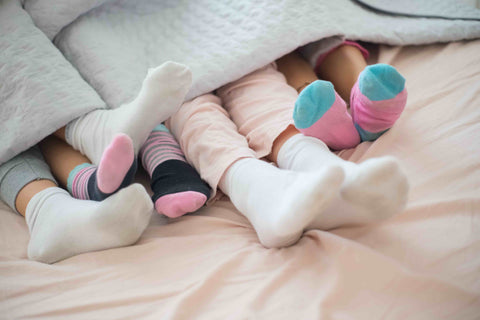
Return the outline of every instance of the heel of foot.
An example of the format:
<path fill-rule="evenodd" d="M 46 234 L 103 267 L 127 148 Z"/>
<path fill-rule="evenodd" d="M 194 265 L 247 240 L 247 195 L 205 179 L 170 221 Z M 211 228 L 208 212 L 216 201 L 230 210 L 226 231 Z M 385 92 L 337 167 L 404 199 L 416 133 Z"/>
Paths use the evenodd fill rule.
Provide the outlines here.
<path fill-rule="evenodd" d="M 312 125 L 326 113 L 335 102 L 336 97 L 333 85 L 329 82 L 320 80 L 317 80 L 306 87 L 299 95 L 295 104 L 293 117 L 295 125 L 298 129 L 304 129 L 309 127 Z"/>
<path fill-rule="evenodd" d="M 320 171 L 308 174 L 304 179 L 298 180 L 302 187 L 296 185 L 292 185 L 291 194 L 295 194 L 295 190 L 299 190 L 303 187 L 304 191 L 297 196 L 290 199 L 290 203 L 286 202 L 281 208 L 288 208 L 283 214 L 279 213 L 274 229 L 276 235 L 284 237 L 303 232 L 317 216 L 321 215 L 331 202 L 336 194 L 338 194 L 345 177 L 343 169 L 338 166 L 332 166 Z"/>
<path fill-rule="evenodd" d="M 130 172 L 134 163 L 135 157 L 133 143 L 131 139 L 126 134 L 117 134 L 111 143 L 104 152 L 97 171 L 97 182 L 99 190 L 105 194 L 109 194 L 117 190 L 125 179 L 129 174 L 133 177 L 134 173 Z"/>
<path fill-rule="evenodd" d="M 157 212 L 165 215 L 171 218 L 176 218 L 181 216 L 187 213 L 195 212 L 203 206 L 207 200 L 207 197 L 203 194 L 198 192 L 192 191 L 185 191 L 166 195 L 159 198 L 155 201 L 155 208 Z"/>
<path fill-rule="evenodd" d="M 342 197 L 355 207 L 358 211 L 364 215 L 363 218 L 366 222 L 385 219 L 402 210 L 405 206 L 408 195 L 408 182 L 406 176 L 402 171 L 398 162 L 394 157 L 384 157 L 376 159 L 370 159 L 359 165 L 361 171 L 357 177 L 341 192 Z"/>
<path fill-rule="evenodd" d="M 385 64 L 377 64 L 368 66 L 360 73 L 358 82 L 359 88 L 362 94 L 372 101 L 388 100 L 397 96 L 405 87 L 405 78 L 392 66 Z"/>

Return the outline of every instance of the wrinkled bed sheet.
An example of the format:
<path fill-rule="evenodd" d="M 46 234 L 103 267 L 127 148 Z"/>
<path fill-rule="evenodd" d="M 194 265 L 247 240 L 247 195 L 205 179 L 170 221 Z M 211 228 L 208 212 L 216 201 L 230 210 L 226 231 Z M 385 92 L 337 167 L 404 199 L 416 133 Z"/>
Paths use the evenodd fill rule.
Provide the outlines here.
<path fill-rule="evenodd" d="M 377 61 L 393 64 L 406 76 L 409 99 L 406 110 L 393 129 L 373 143 L 363 143 L 355 149 L 343 152 L 342 156 L 358 162 L 375 156 L 390 155 L 398 157 L 410 180 L 411 188 L 407 210 L 378 225 L 337 229 L 330 232 L 308 231 L 296 245 L 282 249 L 265 249 L 259 243 L 252 227 L 227 200 L 220 201 L 196 214 L 168 221 L 156 215 L 138 243 L 133 246 L 79 255 L 50 266 L 27 260 L 28 229 L 22 218 L 0 203 L 0 318 L 101 319 L 407 319 L 477 319 L 480 312 L 480 159 L 480 40 L 423 46 L 397 47 L 382 46 L 371 62 Z"/>

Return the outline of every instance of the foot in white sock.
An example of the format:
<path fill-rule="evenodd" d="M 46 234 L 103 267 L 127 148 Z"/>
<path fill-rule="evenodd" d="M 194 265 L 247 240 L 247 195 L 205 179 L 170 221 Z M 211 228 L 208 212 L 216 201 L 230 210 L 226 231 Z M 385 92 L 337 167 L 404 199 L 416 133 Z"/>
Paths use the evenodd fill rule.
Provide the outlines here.
<path fill-rule="evenodd" d="M 363 224 L 382 220 L 402 211 L 406 205 L 409 186 L 406 176 L 402 171 L 397 161 L 392 157 L 381 157 L 367 160 L 360 164 L 345 161 L 333 154 L 324 143 L 317 139 L 299 134 L 288 140 L 282 147 L 278 156 L 279 167 L 299 171 L 316 171 L 327 165 L 339 165 L 345 170 L 345 179 L 340 190 L 322 216 L 318 216 L 308 228 L 326 230 L 342 226 Z"/>
<path fill-rule="evenodd" d="M 312 173 L 302 173 L 279 169 L 272 165 L 260 160 L 252 158 L 238 160 L 232 165 L 221 180 L 220 185 L 221 190 L 228 195 L 237 209 L 249 219 L 257 233 L 261 243 L 267 247 L 283 247 L 293 244 L 299 240 L 305 228 L 327 207 L 334 196 L 338 192 L 344 178 L 343 170 L 338 166 L 329 166 L 322 170 Z"/>
<path fill-rule="evenodd" d="M 167 62 L 156 68 L 150 69 L 143 83 L 139 94 L 133 101 L 113 110 L 95 110 L 69 123 L 66 128 L 66 139 L 68 143 L 88 157 L 93 163 L 98 165 L 104 150 L 108 146 L 115 135 L 119 133 L 125 133 L 132 139 L 136 154 L 148 137 L 153 128 L 167 119 L 179 109 L 191 85 L 192 79 L 191 71 L 184 65 L 173 62 Z"/>
<path fill-rule="evenodd" d="M 120 191 L 101 202 L 86 200 L 78 200 L 71 197 L 67 191 L 59 188 L 48 188 L 35 195 L 29 202 L 26 212 L 26 220 L 30 231 L 31 237 L 28 248 L 28 255 L 30 259 L 46 263 L 52 263 L 82 253 L 130 245 L 136 242 L 148 224 L 152 213 L 153 205 L 145 189 L 139 184 L 134 184 Z"/>

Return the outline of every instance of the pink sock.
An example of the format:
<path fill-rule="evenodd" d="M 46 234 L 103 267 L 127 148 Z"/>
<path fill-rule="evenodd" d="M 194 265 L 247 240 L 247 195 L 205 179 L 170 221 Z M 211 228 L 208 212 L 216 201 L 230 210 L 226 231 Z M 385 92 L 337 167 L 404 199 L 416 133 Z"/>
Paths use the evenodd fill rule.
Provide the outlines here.
<path fill-rule="evenodd" d="M 88 200 L 102 201 L 118 190 L 129 185 L 133 182 L 137 167 L 132 140 L 126 134 L 119 134 L 114 137 L 112 141 L 105 150 L 100 160 L 99 166 L 88 163 L 84 163 L 75 167 L 69 174 L 67 182 L 67 187 L 74 198 Z"/>
<path fill-rule="evenodd" d="M 111 193 L 118 189 L 131 167 L 134 161 L 135 156 L 133 143 L 130 137 L 125 134 L 117 134 L 110 144 L 105 150 L 103 154 L 97 170 L 97 182 L 99 190 L 105 193 Z"/>
<path fill-rule="evenodd" d="M 299 95 L 296 102 L 293 116 L 296 128 L 305 135 L 315 137 L 321 140 L 333 150 L 339 150 L 354 147 L 360 143 L 360 137 L 347 110 L 345 101 L 336 93 L 331 83 L 326 81 L 317 80 L 306 87 Z"/>
<path fill-rule="evenodd" d="M 155 202 L 155 207 L 157 212 L 161 212 L 167 216 L 171 218 L 176 218 L 181 216 L 189 212 L 194 212 L 204 205 L 207 200 L 207 196 L 201 193 L 194 191 L 184 191 L 165 195 L 159 198 Z"/>
<path fill-rule="evenodd" d="M 405 79 L 398 73 L 394 67 L 384 64 L 377 64 L 375 65 L 367 66 L 360 75 L 351 92 L 350 104 L 353 121 L 361 137 L 362 141 L 371 141 L 375 140 L 390 128 L 391 128 L 400 116 L 406 104 L 407 96 L 407 92 L 405 88 Z"/>
<path fill-rule="evenodd" d="M 143 165 L 151 178 L 151 187 L 154 194 L 152 198 L 155 204 L 155 209 L 159 212 L 171 218 L 175 218 L 190 212 L 195 212 L 204 205 L 207 200 L 210 193 L 210 189 L 207 184 L 203 181 L 194 168 L 188 164 L 178 143 L 165 126 L 159 125 L 153 130 L 140 150 L 140 154 Z"/>

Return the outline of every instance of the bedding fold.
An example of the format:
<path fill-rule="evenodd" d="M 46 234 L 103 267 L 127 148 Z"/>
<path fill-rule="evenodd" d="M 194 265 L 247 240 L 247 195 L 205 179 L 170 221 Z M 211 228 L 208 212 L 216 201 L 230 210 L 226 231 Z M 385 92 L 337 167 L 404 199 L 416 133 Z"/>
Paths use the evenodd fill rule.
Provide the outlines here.
<path fill-rule="evenodd" d="M 322 47 L 326 51 L 334 44 L 333 37 L 396 45 L 412 45 L 480 38 L 480 21 L 472 21 L 418 18 L 379 14 L 365 8 L 351 0 L 324 1 L 308 0 L 263 1 L 155 0 L 136 2 L 126 0 L 117 0 L 96 8 L 81 16 L 56 36 L 55 43 L 110 107 L 115 108 L 133 98 L 139 90 L 141 81 L 149 68 L 157 66 L 166 61 L 171 60 L 190 66 L 194 76 L 192 88 L 186 98 L 190 99 L 218 88 L 264 66 L 285 54 L 309 43 L 328 39 L 329 45 Z"/>
<path fill-rule="evenodd" d="M 104 108 L 105 104 L 95 91 L 84 81 L 77 71 L 64 57 L 52 43 L 33 23 L 29 15 L 23 10 L 19 1 L 15 0 L 1 0 L 0 5 L 0 138 L 0 165 L 17 154 L 25 150 L 78 116 L 97 108 Z"/>

